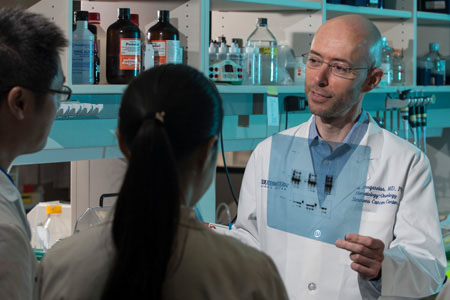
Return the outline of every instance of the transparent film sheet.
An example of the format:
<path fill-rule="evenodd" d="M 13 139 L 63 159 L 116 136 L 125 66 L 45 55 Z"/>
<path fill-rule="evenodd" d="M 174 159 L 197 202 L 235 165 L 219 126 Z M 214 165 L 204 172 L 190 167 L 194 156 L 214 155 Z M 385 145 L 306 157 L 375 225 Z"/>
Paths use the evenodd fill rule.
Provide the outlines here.
<path fill-rule="evenodd" d="M 342 157 L 336 158 L 340 162 L 334 164 L 334 169 L 318 167 L 313 163 L 310 148 L 310 140 L 303 138 L 279 134 L 273 136 L 271 150 L 268 180 L 262 180 L 263 188 L 267 188 L 267 197 L 268 201 L 267 214 L 268 225 L 273 228 L 326 243 L 334 244 L 336 240 L 343 239 L 347 233 L 359 233 L 364 200 L 364 196 L 370 156 L 370 148 L 366 146 L 354 145 L 347 145 L 347 154 Z"/>

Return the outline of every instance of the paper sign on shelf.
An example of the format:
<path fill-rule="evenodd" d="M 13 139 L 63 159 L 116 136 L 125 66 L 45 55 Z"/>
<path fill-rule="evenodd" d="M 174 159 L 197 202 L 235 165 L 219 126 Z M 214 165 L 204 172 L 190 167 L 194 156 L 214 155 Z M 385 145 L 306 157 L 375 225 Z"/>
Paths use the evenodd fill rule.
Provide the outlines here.
<path fill-rule="evenodd" d="M 267 118 L 268 126 L 279 126 L 279 106 L 278 93 L 277 88 L 273 86 L 269 86 L 267 89 Z"/>

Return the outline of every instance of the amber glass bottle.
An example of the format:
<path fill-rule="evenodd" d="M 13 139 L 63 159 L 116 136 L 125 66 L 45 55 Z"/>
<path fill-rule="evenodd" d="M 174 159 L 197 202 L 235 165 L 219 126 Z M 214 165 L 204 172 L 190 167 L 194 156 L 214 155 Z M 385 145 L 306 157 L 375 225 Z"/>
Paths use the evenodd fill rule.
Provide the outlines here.
<path fill-rule="evenodd" d="M 130 8 L 118 8 L 118 20 L 107 28 L 107 54 L 106 75 L 108 83 L 119 84 L 125 84 L 129 82 L 140 73 L 141 67 L 141 37 L 139 27 L 138 27 L 130 21 Z"/>
<path fill-rule="evenodd" d="M 171 63 L 178 63 L 183 59 L 180 57 L 180 47 L 179 34 L 178 30 L 174 26 L 170 24 L 169 19 L 169 10 L 158 10 L 158 23 L 153 26 L 148 30 L 147 35 L 147 43 L 153 47 L 154 53 L 155 66 Z"/>

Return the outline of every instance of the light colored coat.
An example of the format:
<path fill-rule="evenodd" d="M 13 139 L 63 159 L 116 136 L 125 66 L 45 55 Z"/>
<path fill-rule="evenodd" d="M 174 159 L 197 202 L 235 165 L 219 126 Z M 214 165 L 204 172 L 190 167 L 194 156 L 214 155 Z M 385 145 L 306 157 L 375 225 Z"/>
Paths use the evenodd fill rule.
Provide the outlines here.
<path fill-rule="evenodd" d="M 27 220 L 20 193 L 15 186 L 3 172 L 0 172 L 0 299 L 23 300 L 32 299 L 36 298 L 35 289 L 37 270 L 37 261 L 30 244 L 31 236 L 30 227 Z"/>
<path fill-rule="evenodd" d="M 245 245 L 235 239 L 217 234 L 203 224 L 196 220 L 192 209 L 183 208 L 181 212 L 181 219 L 176 242 L 178 246 L 173 257 L 182 258 L 171 263 L 180 263 L 174 272 L 169 275 L 163 288 L 163 299 L 265 299 L 269 300 L 288 299 L 284 286 L 277 270 L 271 259 L 263 253 Z M 41 265 L 40 280 L 40 298 L 45 300 L 100 299 L 109 273 L 115 253 L 113 246 L 111 232 L 111 221 L 80 233 L 58 243 L 47 253 Z"/>
<path fill-rule="evenodd" d="M 420 298 L 437 292 L 443 281 L 446 262 L 440 230 L 431 170 L 428 159 L 421 151 L 404 140 L 379 127 L 369 115 L 369 127 L 360 144 L 371 147 L 366 187 L 381 187 L 387 190 L 389 186 L 401 187 L 404 192 L 398 192 L 398 205 L 376 205 L 372 203 L 363 203 L 359 234 L 381 239 L 385 245 L 381 282 L 382 290 L 380 299 L 397 299 Z M 268 178 L 272 137 L 268 138 L 257 146 L 247 165 L 240 193 L 237 222 L 231 231 L 227 233 L 263 251 L 272 257 L 285 283 L 290 299 L 341 299 L 345 300 L 376 299 L 379 295 L 370 282 L 359 279 L 356 272 L 350 268 L 349 252 L 338 248 L 333 245 L 272 228 L 267 224 L 267 188 L 262 187 L 261 180 Z M 312 117 L 308 122 L 282 132 L 283 135 L 307 139 Z M 304 164 L 311 164 L 310 153 L 305 153 Z M 286 158 L 288 152 L 293 149 L 286 149 Z"/>

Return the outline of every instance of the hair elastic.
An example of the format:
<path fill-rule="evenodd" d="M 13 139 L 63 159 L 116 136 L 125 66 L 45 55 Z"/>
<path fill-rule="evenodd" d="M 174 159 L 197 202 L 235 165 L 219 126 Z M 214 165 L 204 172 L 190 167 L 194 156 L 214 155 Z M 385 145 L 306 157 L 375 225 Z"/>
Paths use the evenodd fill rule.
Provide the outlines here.
<path fill-rule="evenodd" d="M 144 120 L 150 119 L 154 119 L 159 121 L 163 124 L 164 124 L 164 120 L 165 112 L 163 111 L 159 112 L 152 112 L 147 114 L 144 118 Z"/>

